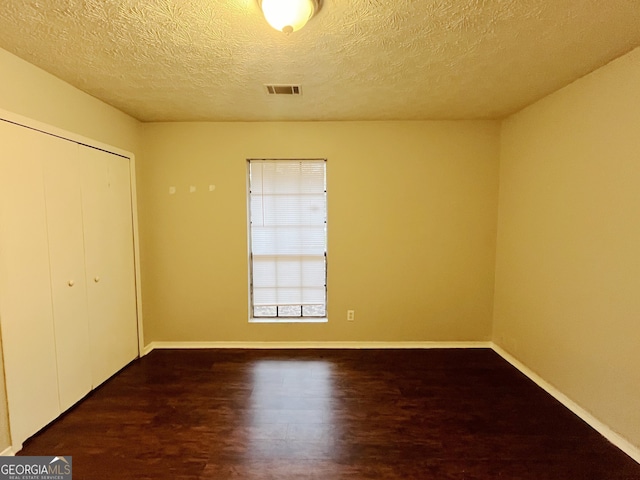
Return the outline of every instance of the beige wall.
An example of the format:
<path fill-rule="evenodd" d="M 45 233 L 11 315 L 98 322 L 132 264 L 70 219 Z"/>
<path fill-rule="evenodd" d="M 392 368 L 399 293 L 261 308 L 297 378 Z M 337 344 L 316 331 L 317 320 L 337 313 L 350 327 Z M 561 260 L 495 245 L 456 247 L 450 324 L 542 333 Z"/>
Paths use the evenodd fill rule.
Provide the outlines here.
<path fill-rule="evenodd" d="M 11 445 L 8 417 L 7 400 L 6 389 L 4 377 L 4 365 L 3 358 L 0 350 L 0 373 L 2 376 L 2 380 L 0 383 L 0 453 Z"/>
<path fill-rule="evenodd" d="M 600 420 L 640 448 L 640 68 L 640 48 L 535 104 L 505 121 L 502 128 L 499 214 L 497 252 L 494 340 L 530 368 Z"/>
<path fill-rule="evenodd" d="M 0 50 L 0 108 L 102 142 L 138 154 L 139 127 L 140 122 L 114 108 L 4 50 Z"/>
<path fill-rule="evenodd" d="M 204 123 L 146 124 L 143 128 L 144 155 L 138 159 L 144 326 L 146 342 L 155 341 L 473 341 L 490 339 L 493 295 L 499 135 L 498 122 L 407 122 L 319 123 Z M 328 324 L 248 324 L 246 158 L 328 158 Z M 346 309 L 355 309 L 355 322 L 346 322 Z M 170 185 L 177 187 L 176 195 L 168 195 Z M 206 190 L 209 184 L 217 185 L 213 194 Z M 187 193 L 190 185 L 198 187 L 196 193 Z"/>
<path fill-rule="evenodd" d="M 6 110 L 135 153 L 139 152 L 139 122 L 110 106 L 80 91 L 0 48 L 0 109 Z M 0 384 L 0 452 L 10 445 L 5 386 L 3 380 Z"/>

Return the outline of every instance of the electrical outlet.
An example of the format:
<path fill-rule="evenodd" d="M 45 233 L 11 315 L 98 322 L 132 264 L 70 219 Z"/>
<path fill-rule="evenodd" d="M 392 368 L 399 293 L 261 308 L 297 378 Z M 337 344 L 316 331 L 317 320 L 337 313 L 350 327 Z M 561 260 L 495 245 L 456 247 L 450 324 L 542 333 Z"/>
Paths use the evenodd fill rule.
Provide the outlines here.
<path fill-rule="evenodd" d="M 355 314 L 354 310 L 348 310 L 347 313 L 347 320 L 350 321 L 354 321 Z"/>

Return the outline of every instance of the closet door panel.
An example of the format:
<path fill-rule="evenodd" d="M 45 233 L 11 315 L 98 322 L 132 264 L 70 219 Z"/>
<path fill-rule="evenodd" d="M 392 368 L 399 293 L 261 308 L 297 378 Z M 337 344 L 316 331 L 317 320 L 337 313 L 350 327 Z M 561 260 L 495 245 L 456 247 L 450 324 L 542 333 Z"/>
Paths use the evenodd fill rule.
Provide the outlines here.
<path fill-rule="evenodd" d="M 42 159 L 46 158 L 50 151 L 58 147 L 60 140 L 42 134 L 26 128 L 0 121 L 0 312 L 7 393 L 13 446 L 18 445 L 59 415 L 56 357 L 55 351 L 46 213 Z"/>
<path fill-rule="evenodd" d="M 88 321 L 87 294 L 85 270 L 79 153 L 80 146 L 76 143 L 64 141 L 60 148 L 52 152 L 44 163 L 49 244 L 56 352 L 57 356 L 59 397 L 61 409 L 66 410 L 87 394 L 92 387 Z"/>
<path fill-rule="evenodd" d="M 89 327 L 92 357 L 93 385 L 97 386 L 138 356 L 133 229 L 129 165 L 129 159 L 90 148 L 82 148 L 82 183 L 85 254 L 89 311 Z"/>

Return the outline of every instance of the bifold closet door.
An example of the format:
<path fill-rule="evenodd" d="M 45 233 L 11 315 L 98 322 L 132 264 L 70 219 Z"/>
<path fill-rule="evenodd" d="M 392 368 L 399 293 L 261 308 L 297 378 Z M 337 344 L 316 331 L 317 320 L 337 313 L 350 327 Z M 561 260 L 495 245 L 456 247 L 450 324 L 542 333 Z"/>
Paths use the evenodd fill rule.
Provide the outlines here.
<path fill-rule="evenodd" d="M 43 166 L 43 161 L 58 145 L 59 140 L 23 127 L 0 121 L 0 313 L 5 372 L 12 442 L 17 446 L 59 415 L 57 365 L 49 265 L 49 256 Z"/>
<path fill-rule="evenodd" d="M 90 391 L 92 386 L 88 320 L 87 293 L 84 252 L 84 240 L 82 210 L 80 155 L 81 146 L 73 142 L 57 139 L 56 148 L 49 151 L 44 163 L 44 172 L 51 275 L 56 353 L 58 368 L 58 383 L 60 406 L 63 412 L 82 398 Z"/>
<path fill-rule="evenodd" d="M 83 222 L 89 317 L 89 331 L 91 351 L 93 385 L 97 386 L 138 356 L 138 347 L 134 255 L 129 159 L 87 147 L 81 147 Z"/>

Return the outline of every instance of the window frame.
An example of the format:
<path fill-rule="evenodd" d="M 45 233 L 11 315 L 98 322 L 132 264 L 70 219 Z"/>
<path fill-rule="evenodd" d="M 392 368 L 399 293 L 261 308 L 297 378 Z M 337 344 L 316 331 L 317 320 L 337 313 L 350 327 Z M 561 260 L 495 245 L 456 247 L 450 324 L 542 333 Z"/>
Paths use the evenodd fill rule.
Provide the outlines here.
<path fill-rule="evenodd" d="M 324 323 L 328 322 L 328 206 L 327 183 L 327 158 L 248 158 L 246 161 L 246 169 L 247 229 L 248 261 L 248 291 L 249 323 Z M 288 315 L 282 316 L 254 316 L 254 292 L 253 269 L 254 265 L 253 258 L 252 235 L 252 215 L 251 208 L 252 204 L 251 179 L 251 166 L 252 162 L 323 162 L 324 166 L 324 205 L 325 209 L 324 228 L 324 316 L 303 316 L 302 311 L 303 305 L 301 305 L 301 316 L 292 316 Z"/>

